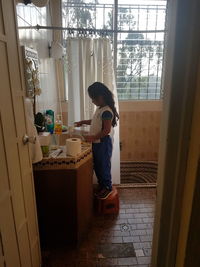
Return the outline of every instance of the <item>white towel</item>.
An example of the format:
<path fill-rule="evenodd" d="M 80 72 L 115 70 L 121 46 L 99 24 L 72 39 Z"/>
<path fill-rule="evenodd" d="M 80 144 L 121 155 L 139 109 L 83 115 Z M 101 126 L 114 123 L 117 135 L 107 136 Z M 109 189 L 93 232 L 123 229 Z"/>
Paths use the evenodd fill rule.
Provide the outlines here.
<path fill-rule="evenodd" d="M 27 124 L 27 133 L 29 137 L 35 136 L 36 137 L 36 141 L 35 144 L 29 143 L 29 148 L 31 156 L 32 162 L 32 163 L 36 163 L 42 160 L 43 157 L 42 152 L 40 145 L 38 136 L 36 128 L 34 124 L 33 106 L 31 100 L 28 98 L 26 98 L 25 101 L 26 118 Z"/>

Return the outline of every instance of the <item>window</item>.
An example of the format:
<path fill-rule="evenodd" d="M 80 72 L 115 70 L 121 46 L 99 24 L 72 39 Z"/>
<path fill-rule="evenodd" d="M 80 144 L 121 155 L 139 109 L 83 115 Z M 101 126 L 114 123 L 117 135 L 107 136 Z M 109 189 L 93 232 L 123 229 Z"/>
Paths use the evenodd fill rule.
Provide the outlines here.
<path fill-rule="evenodd" d="M 36 7 L 36 6 L 31 4 L 26 6 L 26 5 L 20 3 L 16 5 L 17 14 L 18 26 L 34 26 L 38 24 L 43 26 L 47 25 L 47 9 L 46 7 L 40 8 Z M 26 30 L 24 29 L 20 29 L 19 32 L 20 39 L 21 38 L 25 37 L 23 38 L 29 37 L 30 39 L 30 36 L 26 36 Z M 36 31 L 31 34 L 33 34 L 32 39 L 37 35 Z"/>
<path fill-rule="evenodd" d="M 119 0 L 116 8 L 113 1 L 99 0 L 90 1 L 84 0 L 77 0 L 71 1 L 63 0 L 62 4 L 63 26 L 69 28 L 84 28 L 91 29 L 91 35 L 95 29 L 110 30 L 115 30 L 115 33 L 106 33 L 110 36 L 113 46 L 113 54 L 118 58 L 115 58 L 116 65 L 115 67 L 118 96 L 120 100 L 142 100 L 159 99 L 162 97 L 161 86 L 162 77 L 163 57 L 165 31 L 166 1 L 152 0 Z M 117 25 L 114 25 L 114 14 L 117 14 Z M 65 39 L 70 31 L 64 31 L 63 35 Z"/>

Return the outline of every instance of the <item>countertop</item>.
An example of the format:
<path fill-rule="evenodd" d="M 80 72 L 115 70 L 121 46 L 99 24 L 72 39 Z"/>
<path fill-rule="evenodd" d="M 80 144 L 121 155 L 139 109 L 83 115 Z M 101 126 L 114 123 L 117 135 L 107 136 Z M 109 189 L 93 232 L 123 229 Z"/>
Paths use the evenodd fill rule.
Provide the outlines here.
<path fill-rule="evenodd" d="M 62 149 L 62 151 L 56 158 L 52 158 L 51 155 L 51 150 L 48 157 L 43 157 L 42 161 L 39 162 L 35 164 L 33 164 L 33 169 L 36 170 L 40 170 L 59 169 L 77 169 L 89 159 L 92 157 L 92 149 L 91 144 L 87 143 L 82 143 L 81 153 L 74 157 L 66 155 L 66 150 L 65 146 L 58 147 Z"/>

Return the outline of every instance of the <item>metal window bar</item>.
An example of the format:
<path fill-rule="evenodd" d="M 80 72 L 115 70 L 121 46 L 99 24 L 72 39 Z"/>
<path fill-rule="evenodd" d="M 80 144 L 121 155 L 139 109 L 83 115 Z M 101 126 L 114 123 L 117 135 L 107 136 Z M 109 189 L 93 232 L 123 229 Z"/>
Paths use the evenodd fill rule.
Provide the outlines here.
<path fill-rule="evenodd" d="M 161 80 L 160 95 L 162 99 L 164 95 L 164 88 L 163 84 L 164 78 L 163 80 L 164 76 L 163 74 Z M 169 2 L 167 1 L 166 5 L 166 9 L 165 13 L 166 13 L 165 17 L 167 18 L 167 14 Z M 165 59 L 165 52 L 166 52 L 164 49 L 162 56 L 162 65 Z M 164 36 L 164 44 L 166 44 L 167 36 L 167 32 Z M 165 19 L 165 28 L 167 28 L 167 19 Z M 162 66 L 162 74 L 163 72 L 163 64 Z"/>
<path fill-rule="evenodd" d="M 134 30 L 114 30 L 104 29 L 86 28 L 80 28 L 82 27 L 76 28 L 68 27 L 50 26 L 43 26 L 38 24 L 34 26 L 19 26 L 18 29 L 27 29 L 44 30 L 42 29 L 49 30 L 54 30 L 67 31 L 72 32 L 72 31 L 89 33 L 90 32 L 97 33 L 102 32 L 100 33 L 104 33 L 104 35 L 108 35 L 108 33 L 146 33 L 146 32 L 150 33 L 154 33 L 156 31 L 154 30 L 147 30 L 149 31 L 143 30 L 138 30 L 140 31 Z M 157 30 L 158 33 L 164 33 L 167 31 L 165 30 Z"/>
<path fill-rule="evenodd" d="M 18 24 L 20 25 L 22 24 L 25 30 L 37 23 L 47 23 L 47 12 L 46 8 L 42 8 L 44 9 L 43 12 L 38 8 L 34 6 L 25 6 L 22 4 L 18 4 L 16 8 L 17 8 L 17 14 Z M 32 15 L 31 9 L 32 10 L 34 11 Z M 28 17 L 27 15 L 28 13 Z M 19 26 L 18 28 L 20 28 Z M 28 26 L 25 26 L 26 25 Z M 40 32 L 39 33 L 40 35 Z"/>
<path fill-rule="evenodd" d="M 105 3 L 103 6 L 103 28 L 105 28 Z"/>
<path fill-rule="evenodd" d="M 147 55 L 146 54 L 146 59 L 144 59 L 148 61 L 145 63 L 144 62 L 142 58 L 144 56 L 141 57 L 137 55 L 135 57 L 133 52 L 132 55 L 134 56 L 133 60 L 134 62 L 134 59 L 138 58 L 139 71 L 138 80 L 138 98 L 144 98 L 144 96 L 142 92 L 145 90 L 147 91 L 146 96 L 147 99 L 153 98 L 152 96 L 152 90 L 156 91 L 156 97 L 154 95 L 154 98 L 159 98 L 157 97 L 158 87 L 160 87 L 159 67 L 157 71 L 156 70 L 157 66 L 156 68 L 155 60 L 156 62 L 158 56 L 163 54 L 163 51 L 161 51 L 160 54 L 158 52 L 156 55 L 154 51 L 154 58 L 153 63 L 150 56 L 151 50 L 155 50 L 156 46 L 158 46 L 164 42 L 162 41 L 156 41 L 157 25 L 154 32 L 155 38 L 154 36 L 154 40 L 152 40 L 146 45 L 145 43 L 147 39 L 148 35 L 148 29 L 150 28 L 148 25 L 149 21 L 149 17 L 151 16 L 150 10 L 154 10 L 148 7 L 147 5 L 145 12 L 146 10 L 146 28 L 144 32 L 146 33 L 146 38 L 143 40 L 141 40 L 139 45 L 141 51 L 146 49 L 148 52 L 149 56 Z M 121 63 L 119 60 L 118 67 L 119 71 L 116 72 L 118 88 L 119 90 L 123 90 L 123 87 L 120 86 L 120 78 L 119 75 L 121 76 L 122 74 L 122 64 L 125 65 L 128 63 L 129 59 L 124 58 L 122 54 L 121 57 Z M 150 71 L 151 63 L 154 68 L 155 77 L 153 78 L 157 81 L 154 84 L 150 83 L 149 79 L 150 75 Z M 137 29 L 140 29 L 140 6 L 137 6 L 137 26 L 136 24 Z M 123 91 L 127 91 L 126 88 L 130 88 L 129 92 L 131 92 L 131 84 L 132 80 L 128 81 L 128 79 L 126 85 L 124 83 L 124 78 L 121 84 L 125 86 L 125 87 Z M 146 71 L 147 68 L 147 83 L 146 83 L 144 78 L 142 72 Z M 127 40 L 125 40 L 126 44 L 126 46 L 130 48 L 128 49 L 133 49 L 134 46 L 128 44 Z M 118 39 L 118 45 L 122 44 L 124 40 L 120 40 Z M 123 39 L 120 34 L 119 37 L 121 39 Z M 128 98 L 128 93 L 127 96 L 123 97 L 124 98 Z M 155 8 L 159 10 L 158 6 Z M 147 65 L 147 67 L 144 67 L 145 64 Z M 122 59 L 124 59 L 123 61 L 122 63 Z M 133 98 L 135 98 L 134 95 Z"/>
<path fill-rule="evenodd" d="M 149 15 L 149 11 L 147 8 L 147 12 L 146 17 L 147 15 L 146 20 L 146 31 L 148 29 L 148 25 Z M 149 72 L 150 67 L 149 63 L 150 59 L 149 57 L 148 64 L 148 83 L 149 81 Z M 149 88 L 149 82 L 147 85 L 147 93 L 146 97 L 148 100 Z M 147 32 L 146 34 L 146 40 L 147 38 Z M 150 52 L 150 49 L 149 50 Z"/>
<path fill-rule="evenodd" d="M 148 63 L 148 78 L 147 82 L 148 80 L 147 85 L 147 98 L 148 100 L 148 96 L 149 84 L 149 80 L 150 66 L 150 62 L 151 64 L 150 57 L 150 50 L 149 48 L 149 52 Z"/>
<path fill-rule="evenodd" d="M 95 7 L 95 29 L 97 25 L 97 20 L 96 22 L 97 19 L 96 15 L 97 9 L 96 4 Z"/>
<path fill-rule="evenodd" d="M 163 60 L 163 48 L 165 32 L 166 32 L 164 23 L 163 26 L 163 30 L 160 26 L 160 16 L 164 16 L 161 12 L 166 12 L 166 5 L 133 5 L 129 4 L 125 5 L 118 5 L 116 0 L 115 1 L 115 5 L 109 4 L 93 4 L 83 3 L 63 2 L 63 27 L 43 26 L 38 25 L 25 27 L 19 27 L 19 29 L 24 29 L 26 28 L 39 30 L 46 29 L 62 30 L 64 38 L 76 32 L 79 35 L 83 36 L 97 34 L 103 36 L 110 36 L 113 42 L 113 48 L 116 70 L 116 79 L 119 98 L 125 99 L 129 98 L 136 99 L 144 98 L 144 93 L 146 89 L 146 99 L 152 99 L 152 90 L 154 90 L 154 98 L 158 98 L 158 96 L 161 92 L 160 84 L 161 78 L 160 74 L 161 72 Z M 90 27 L 81 24 L 81 20 L 78 17 L 78 9 L 85 10 L 89 8 L 92 21 L 84 23 Z M 128 67 L 134 69 L 137 62 L 138 62 L 139 74 L 137 77 L 133 72 L 130 76 Z M 109 11 L 111 17 L 115 20 L 108 24 L 107 23 L 108 15 Z M 155 17 L 155 23 L 150 22 L 153 13 Z M 142 19 L 146 14 L 146 23 L 145 28 Z M 114 6 L 118 6 L 117 15 L 114 11 Z M 126 48 L 124 54 L 120 49 L 122 46 Z M 102 27 L 98 28 L 99 22 L 96 21 L 100 19 Z M 160 46 L 160 51 L 155 52 L 157 46 Z M 134 91 L 138 89 L 138 94 L 136 98 Z M 135 23 L 131 23 L 130 19 L 134 18 Z M 137 81 L 138 86 L 136 88 L 134 82 Z"/>
<path fill-rule="evenodd" d="M 141 78 L 142 64 L 142 58 L 140 58 L 139 63 L 139 84 L 138 95 L 138 99 L 140 99 L 141 84 Z M 140 50 L 142 54 L 142 46 L 140 46 Z"/>
<path fill-rule="evenodd" d="M 157 63 L 158 63 L 156 67 L 156 84 L 155 93 L 155 97 L 156 99 L 157 89 L 157 85 L 158 77 L 159 69 L 160 61 L 158 56 Z"/>
<path fill-rule="evenodd" d="M 158 16 L 158 6 L 156 9 L 156 17 L 155 28 L 155 32 L 157 28 Z M 156 31 L 155 33 L 154 40 L 156 40 Z"/>
<path fill-rule="evenodd" d="M 138 21 L 137 28 L 139 31 L 139 15 L 140 11 L 140 7 L 139 4 L 137 9 L 138 15 Z"/>
<path fill-rule="evenodd" d="M 117 29 L 118 25 L 118 12 L 119 12 L 118 8 L 119 4 L 118 6 L 118 0 L 114 0 L 114 6 L 112 10 L 113 10 L 112 17 L 112 28 L 113 28 L 115 32 L 113 32 L 113 54 L 114 68 L 114 72 L 116 75 L 117 67 L 117 35 L 118 33 L 116 32 L 118 28 Z"/>
<path fill-rule="evenodd" d="M 149 11 L 147 6 L 146 19 L 146 30 L 148 30 L 148 26 L 149 16 Z M 147 38 L 147 32 L 146 34 L 146 40 Z"/>

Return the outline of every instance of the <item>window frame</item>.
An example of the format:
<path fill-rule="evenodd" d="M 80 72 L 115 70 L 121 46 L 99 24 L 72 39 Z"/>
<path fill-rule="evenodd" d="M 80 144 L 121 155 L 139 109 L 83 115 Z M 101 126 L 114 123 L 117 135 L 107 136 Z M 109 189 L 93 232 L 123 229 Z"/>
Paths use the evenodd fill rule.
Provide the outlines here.
<path fill-rule="evenodd" d="M 165 14 L 165 27 L 162 32 L 163 32 L 164 36 L 163 40 L 160 42 L 163 42 L 162 58 L 162 62 L 159 66 L 158 68 L 162 68 L 162 72 L 161 76 L 152 76 L 156 78 L 156 82 L 155 97 L 149 98 L 148 97 L 149 93 L 147 88 L 146 97 L 147 98 L 140 98 L 142 89 L 139 88 L 138 93 L 138 98 L 125 98 L 123 99 L 118 97 L 119 102 L 120 101 L 157 101 L 162 100 L 163 94 L 162 84 L 163 76 L 163 67 L 165 50 L 166 22 L 167 5 L 167 1 L 163 1 L 164 4 L 162 6 L 166 5 Z M 116 81 L 116 85 L 117 91 L 118 91 L 117 81 L 117 77 L 118 77 L 117 73 L 118 69 L 118 39 L 119 41 L 118 35 L 120 31 L 118 24 L 119 23 L 118 16 L 118 10 L 120 5 L 124 7 L 124 4 L 118 4 L 118 0 L 113 0 L 113 4 L 104 4 L 107 5 L 112 5 L 113 7 L 113 25 L 112 23 L 113 28 L 111 29 L 113 32 L 112 36 L 113 50 L 113 59 L 114 65 L 113 63 L 115 77 Z M 146 33 L 150 32 L 155 34 L 159 32 L 161 32 L 161 30 L 157 30 L 151 31 L 145 30 L 143 31 L 139 31 L 142 33 Z M 95 8 L 97 4 L 85 3 L 86 8 L 88 6 L 86 5 L 93 6 L 94 4 Z M 149 87 L 149 79 L 150 75 L 148 73 L 148 84 L 148 89 Z M 62 1 L 62 3 L 65 2 L 70 4 L 70 1 Z M 158 85 L 160 83 L 160 87 L 158 90 Z M 156 97 L 157 93 L 159 96 L 159 98 Z M 134 4 L 130 4 L 132 5 L 126 5 L 129 6 L 129 7 Z M 146 7 L 149 4 L 145 4 Z M 131 91 L 134 88 L 130 88 Z M 146 76 L 142 76 L 143 78 Z M 118 92 L 118 96 L 119 96 L 119 92 Z M 157 6 L 158 8 L 158 5 L 154 5 Z M 96 30 L 97 28 L 93 29 Z M 138 6 L 140 6 L 139 3 Z M 159 78 L 159 83 L 158 81 Z"/>

